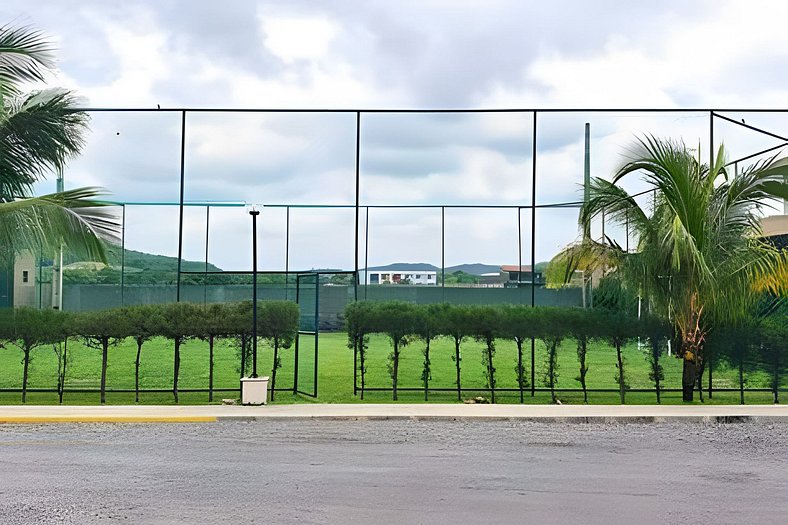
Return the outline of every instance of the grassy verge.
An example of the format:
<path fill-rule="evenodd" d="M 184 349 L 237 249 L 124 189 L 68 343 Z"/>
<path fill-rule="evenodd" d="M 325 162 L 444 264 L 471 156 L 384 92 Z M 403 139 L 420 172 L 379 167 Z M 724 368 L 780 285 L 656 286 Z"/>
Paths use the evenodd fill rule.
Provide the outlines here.
<path fill-rule="evenodd" d="M 331 403 L 362 402 L 353 392 L 353 355 L 342 332 L 320 335 L 317 400 L 288 392 L 276 392 L 276 403 L 314 402 Z M 96 405 L 100 394 L 68 391 L 82 389 L 99 389 L 101 352 L 71 341 L 64 400 L 68 404 Z M 156 338 L 143 346 L 139 388 L 169 390 L 172 383 L 172 342 Z M 29 404 L 52 404 L 58 401 L 56 392 L 34 392 L 38 389 L 55 389 L 57 382 L 57 358 L 51 346 L 32 351 L 28 399 Z M 456 402 L 455 365 L 452 360 L 453 342 L 438 339 L 431 346 L 432 375 L 429 387 L 448 391 L 429 393 L 429 402 Z M 239 352 L 228 341 L 221 341 L 215 347 L 214 402 L 239 396 L 237 392 L 221 392 L 220 389 L 237 389 L 239 384 Z M 183 345 L 179 389 L 207 389 L 208 381 L 208 344 L 196 339 Z M 626 375 L 630 388 L 652 390 L 648 392 L 627 392 L 627 404 L 654 404 L 656 400 L 644 353 L 632 344 L 624 349 Z M 136 346 L 130 339 L 109 350 L 108 390 L 133 390 Z M 480 395 L 488 397 L 483 374 L 482 344 L 469 339 L 462 346 L 461 376 L 464 398 Z M 595 343 L 589 350 L 587 384 L 590 389 L 617 389 L 614 349 Z M 372 336 L 370 342 L 366 385 L 371 388 L 390 388 L 391 382 L 387 367 L 390 344 L 385 336 Z M 423 342 L 413 341 L 401 353 L 399 383 L 401 388 L 422 388 Z M 517 388 L 515 369 L 517 359 L 515 343 L 497 341 L 494 361 L 498 388 Z M 22 352 L 14 347 L 0 348 L 0 388 L 22 388 Z M 559 351 L 558 388 L 580 388 L 574 341 L 565 341 Z M 311 389 L 313 338 L 302 336 L 299 378 L 301 387 Z M 294 371 L 293 348 L 283 351 L 282 367 L 278 372 L 277 387 L 292 389 Z M 738 388 L 738 370 L 716 365 L 713 374 L 713 388 Z M 663 361 L 665 372 L 664 388 L 680 388 L 681 362 L 666 356 Z M 538 340 L 535 347 L 535 375 L 537 388 L 545 388 L 545 348 Z M 272 350 L 266 345 L 260 345 L 258 371 L 262 375 L 271 374 Z M 172 404 L 172 393 L 146 392 L 141 394 L 141 402 L 148 404 Z M 589 392 L 589 402 L 597 404 L 619 404 L 618 392 Z M 706 403 L 739 403 L 739 392 L 714 392 L 711 401 L 704 395 Z M 111 404 L 134 404 L 134 392 L 108 392 L 106 401 Z M 202 404 L 208 401 L 207 392 L 184 392 L 179 395 L 181 404 Z M 764 373 L 754 372 L 745 375 L 747 388 L 767 388 L 768 380 Z M 772 403 L 772 395 L 768 392 L 745 392 L 746 403 Z M 400 402 L 424 403 L 423 391 L 401 390 Z M 366 391 L 364 402 L 391 402 L 391 392 Z M 550 392 L 536 392 L 533 397 L 527 388 L 524 403 L 549 403 Z M 583 403 L 582 392 L 560 392 L 558 396 L 563 403 Z M 519 403 L 519 392 L 497 392 L 497 401 L 504 403 Z M 22 396 L 15 392 L 0 392 L 0 404 L 18 404 Z M 681 403 L 681 392 L 665 392 L 661 398 L 664 404 Z M 530 344 L 526 344 L 524 362 L 530 379 Z"/>

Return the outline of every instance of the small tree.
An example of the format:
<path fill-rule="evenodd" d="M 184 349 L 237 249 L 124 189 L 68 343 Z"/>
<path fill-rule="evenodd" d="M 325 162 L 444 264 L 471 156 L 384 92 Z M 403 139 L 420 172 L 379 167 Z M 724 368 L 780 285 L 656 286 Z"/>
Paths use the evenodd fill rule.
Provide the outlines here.
<path fill-rule="evenodd" d="M 514 340 L 517 347 L 517 363 L 514 369 L 519 388 L 520 402 L 524 403 L 524 391 L 530 384 L 523 361 L 523 343 L 536 335 L 536 329 L 534 321 L 534 309 L 530 307 L 520 306 L 511 306 L 501 310 L 501 327 L 500 325 L 501 336 Z"/>
<path fill-rule="evenodd" d="M 122 313 L 125 317 L 128 324 L 129 332 L 137 346 L 135 358 L 135 402 L 138 403 L 140 390 L 139 384 L 140 380 L 140 369 L 141 351 L 144 343 L 150 340 L 160 331 L 160 327 L 163 322 L 161 319 L 161 308 L 157 305 L 136 305 L 123 308 Z"/>
<path fill-rule="evenodd" d="M 666 342 L 670 334 L 670 326 L 663 320 L 655 316 L 647 316 L 640 321 L 641 333 L 647 337 L 647 343 L 644 347 L 649 368 L 649 377 L 654 384 L 657 403 L 661 404 L 661 392 L 662 388 L 661 383 L 664 379 L 664 369 L 661 363 L 661 358 L 664 353 Z"/>
<path fill-rule="evenodd" d="M 431 343 L 439 334 L 440 327 L 439 320 L 444 315 L 448 305 L 444 303 L 415 307 L 414 311 L 415 317 L 415 330 L 416 334 L 425 344 L 423 355 L 424 358 L 421 378 L 424 391 L 424 401 L 428 400 L 429 381 L 431 380 L 431 370 L 430 347 Z"/>
<path fill-rule="evenodd" d="M 251 346 L 252 318 L 252 305 L 251 301 L 243 301 L 230 307 L 227 320 L 228 326 L 235 339 L 235 345 L 238 350 L 240 360 L 239 371 L 240 378 L 246 377 L 246 373 L 248 366 L 248 358 L 251 352 Z"/>
<path fill-rule="evenodd" d="M 286 349 L 291 347 L 298 331 L 300 312 L 298 305 L 290 301 L 273 301 L 261 303 L 258 307 L 258 334 L 267 339 L 273 348 L 273 360 L 271 380 L 271 400 L 274 400 L 277 370 L 281 367 L 281 358 L 279 354 L 280 347 Z"/>
<path fill-rule="evenodd" d="M 173 340 L 174 346 L 173 377 L 173 386 L 172 390 L 175 403 L 178 403 L 178 384 L 180 365 L 180 349 L 182 344 L 189 339 L 195 337 L 201 317 L 199 307 L 193 304 L 181 302 L 162 305 L 160 319 L 161 323 L 158 328 L 157 334 Z"/>
<path fill-rule="evenodd" d="M 63 337 L 63 317 L 60 312 L 53 310 L 39 310 L 28 308 L 16 308 L 11 315 L 11 326 L 6 325 L 6 331 L 10 328 L 10 332 L 7 336 L 9 342 L 22 350 L 23 358 L 22 402 L 26 403 L 27 384 L 32 350 L 39 347 L 60 342 Z"/>
<path fill-rule="evenodd" d="M 747 383 L 745 373 L 757 369 L 756 356 L 753 348 L 758 341 L 755 320 L 751 319 L 723 327 L 719 327 L 708 335 L 708 345 L 716 347 L 716 352 L 722 360 L 726 361 L 730 367 L 738 369 L 738 379 L 740 399 L 740 404 L 745 404 L 745 387 Z"/>
<path fill-rule="evenodd" d="M 783 314 L 767 317 L 761 323 L 759 331 L 760 341 L 758 348 L 760 356 L 760 361 L 768 374 L 775 404 L 779 403 L 779 395 L 780 377 L 788 371 L 788 316 Z"/>
<path fill-rule="evenodd" d="M 625 367 L 625 361 L 623 357 L 622 349 L 628 341 L 637 336 L 638 330 L 637 319 L 620 312 L 608 311 L 601 315 L 599 319 L 599 329 L 598 336 L 605 340 L 615 348 L 617 361 L 615 379 L 619 386 L 620 402 L 625 405 L 625 396 L 629 386 L 626 380 Z"/>
<path fill-rule="evenodd" d="M 470 323 L 472 319 L 472 312 L 470 308 L 464 305 L 450 305 L 444 311 L 440 312 L 437 321 L 439 329 L 439 333 L 452 338 L 454 343 L 455 351 L 452 358 L 455 363 L 456 371 L 456 382 L 458 401 L 462 401 L 461 374 L 461 344 L 470 333 Z"/>
<path fill-rule="evenodd" d="M 368 335 L 370 332 L 370 320 L 374 307 L 373 303 L 361 302 L 348 303 L 345 312 L 346 327 L 348 335 L 348 348 L 353 349 L 361 380 L 360 391 L 362 400 L 364 399 L 366 364 L 366 354 L 368 343 Z M 356 386 L 354 376 L 354 391 Z"/>
<path fill-rule="evenodd" d="M 596 321 L 595 316 L 595 311 L 590 309 L 577 309 L 566 313 L 567 326 L 566 326 L 568 333 L 576 340 L 576 351 L 579 367 L 579 375 L 575 378 L 580 384 L 583 392 L 584 404 L 588 403 L 587 381 L 586 380 L 589 368 L 587 362 L 588 345 L 590 340 L 590 334 L 593 332 Z"/>
<path fill-rule="evenodd" d="M 415 309 L 412 304 L 403 302 L 388 302 L 379 304 L 375 310 L 374 325 L 373 329 L 377 332 L 387 334 L 392 344 L 392 351 L 389 355 L 388 364 L 388 370 L 392 380 L 393 400 L 398 400 L 398 376 L 400 352 L 410 341 L 410 337 L 414 334 L 416 325 L 415 318 Z"/>
<path fill-rule="evenodd" d="M 106 376 L 108 360 L 108 347 L 116 345 L 131 334 L 129 323 L 124 311 L 117 309 L 86 312 L 76 315 L 73 319 L 75 333 L 80 336 L 88 347 L 100 349 L 102 353 L 100 389 L 100 404 L 106 404 Z"/>
<path fill-rule="evenodd" d="M 538 328 L 538 336 L 544 344 L 546 349 L 546 354 L 544 379 L 550 389 L 552 402 L 557 403 L 556 389 L 559 365 L 558 360 L 558 350 L 566 334 L 566 329 L 565 320 L 563 314 L 563 309 L 550 307 L 536 308 L 535 315 L 535 322 Z"/>
<path fill-rule="evenodd" d="M 208 342 L 209 348 L 208 402 L 213 402 L 214 364 L 214 350 L 215 340 L 219 337 L 228 335 L 230 332 L 230 323 L 227 322 L 230 314 L 228 305 L 220 303 L 212 303 L 204 306 L 199 310 L 200 321 L 197 325 L 197 336 L 201 339 Z"/>
<path fill-rule="evenodd" d="M 491 398 L 491 402 L 495 404 L 496 398 L 496 382 L 494 362 L 495 346 L 495 339 L 499 332 L 501 321 L 499 308 L 487 306 L 473 308 L 473 322 L 471 325 L 471 331 L 476 340 L 484 344 L 482 359 L 482 364 L 487 385 L 490 390 Z"/>

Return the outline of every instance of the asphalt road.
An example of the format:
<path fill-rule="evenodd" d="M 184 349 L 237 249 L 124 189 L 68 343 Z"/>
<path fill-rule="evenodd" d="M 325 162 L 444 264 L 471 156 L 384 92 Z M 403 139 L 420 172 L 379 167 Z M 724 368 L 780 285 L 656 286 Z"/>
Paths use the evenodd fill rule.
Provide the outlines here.
<path fill-rule="evenodd" d="M 686 424 L 607 425 L 512 422 L 330 421 L 291 420 L 194 424 L 80 424 L 0 426 L 0 523 L 238 523 L 663 523 L 785 523 L 788 518 L 788 425 L 751 423 L 718 425 Z"/>

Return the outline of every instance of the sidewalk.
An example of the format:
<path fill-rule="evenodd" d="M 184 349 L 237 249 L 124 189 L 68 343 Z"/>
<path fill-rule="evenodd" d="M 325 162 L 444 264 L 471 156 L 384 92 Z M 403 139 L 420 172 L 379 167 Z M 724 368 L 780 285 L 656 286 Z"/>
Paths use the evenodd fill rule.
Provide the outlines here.
<path fill-rule="evenodd" d="M 788 405 L 714 405 L 706 406 L 656 405 L 502 405 L 428 404 L 294 404 L 257 406 L 191 405 L 171 406 L 147 405 L 123 406 L 0 406 L 0 424 L 77 422 L 92 423 L 200 423 L 230 421 L 257 421 L 291 419 L 374 420 L 389 419 L 437 420 L 510 420 L 552 422 L 597 423 L 653 423 L 681 421 L 702 423 L 715 422 L 731 422 L 788 423 Z"/>

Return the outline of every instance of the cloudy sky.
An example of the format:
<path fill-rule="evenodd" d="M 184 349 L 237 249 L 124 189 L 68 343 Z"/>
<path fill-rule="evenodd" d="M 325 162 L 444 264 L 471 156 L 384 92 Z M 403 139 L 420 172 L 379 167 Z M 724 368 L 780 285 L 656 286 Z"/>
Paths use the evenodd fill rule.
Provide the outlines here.
<path fill-rule="evenodd" d="M 582 180 L 584 123 L 591 122 L 592 175 L 608 176 L 621 161 L 634 137 L 647 133 L 680 138 L 709 156 L 709 113 L 679 110 L 713 108 L 785 108 L 788 97 L 788 32 L 783 30 L 788 4 L 777 1 L 695 1 L 691 2 L 443 0 L 401 1 L 177 1 L 5 0 L 0 7 L 0 23 L 36 26 L 56 44 L 59 70 L 47 83 L 75 90 L 91 108 L 331 108 L 335 109 L 624 108 L 669 108 L 676 113 L 542 113 L 537 116 L 537 205 L 576 201 Z M 262 268 L 284 270 L 286 212 L 276 204 L 351 205 L 355 202 L 355 113 L 248 113 L 197 112 L 186 115 L 186 201 L 231 201 L 264 206 L 260 226 Z M 500 114 L 363 114 L 361 122 L 361 205 L 531 205 L 533 112 Z M 181 113 L 160 111 L 143 113 L 95 112 L 84 155 L 69 164 L 66 186 L 101 185 L 123 202 L 178 202 Z M 372 208 L 369 212 L 369 246 L 360 249 L 372 265 L 401 261 L 440 263 L 441 209 Z M 518 210 L 449 208 L 445 210 L 446 262 L 517 263 Z M 289 268 L 354 267 L 354 211 L 350 208 L 292 208 Z M 245 208 L 210 208 L 209 260 L 225 269 L 247 270 L 251 260 L 250 221 Z M 178 207 L 129 205 L 127 209 L 127 247 L 170 255 L 177 255 Z M 536 216 L 536 260 L 546 260 L 577 235 L 575 209 L 538 209 Z M 725 142 L 731 160 L 781 143 L 777 140 L 715 118 L 714 143 Z M 185 215 L 185 256 L 198 260 L 205 256 L 205 208 L 189 207 Z M 727 111 L 725 115 L 788 137 L 788 117 Z M 531 262 L 531 210 L 520 213 L 523 262 Z M 363 241 L 368 216 L 362 211 L 360 233 Z"/>

